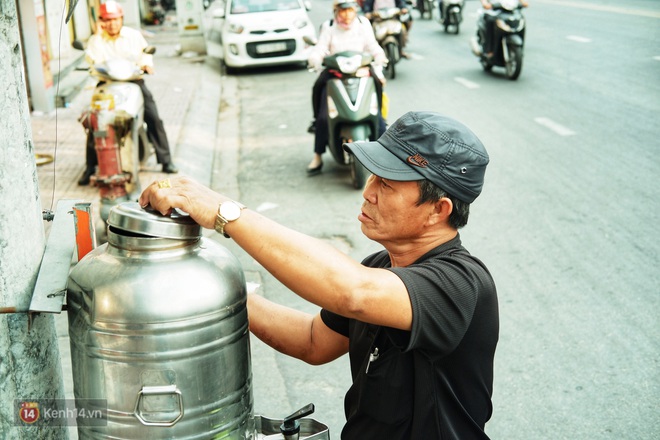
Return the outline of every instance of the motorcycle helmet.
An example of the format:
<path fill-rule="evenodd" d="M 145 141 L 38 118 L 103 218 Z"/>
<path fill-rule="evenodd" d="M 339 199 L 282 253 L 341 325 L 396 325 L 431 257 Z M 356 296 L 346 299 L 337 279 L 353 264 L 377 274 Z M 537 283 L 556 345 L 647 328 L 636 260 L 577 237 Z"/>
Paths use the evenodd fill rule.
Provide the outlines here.
<path fill-rule="evenodd" d="M 356 1 L 354 0 L 333 0 L 333 10 L 336 11 L 340 9 L 345 9 L 352 8 L 356 10 L 358 9 L 358 5 Z"/>
<path fill-rule="evenodd" d="M 124 14 L 122 6 L 118 3 L 112 0 L 110 0 L 100 5 L 100 11 L 99 15 L 102 20 L 108 20 L 123 17 Z"/>

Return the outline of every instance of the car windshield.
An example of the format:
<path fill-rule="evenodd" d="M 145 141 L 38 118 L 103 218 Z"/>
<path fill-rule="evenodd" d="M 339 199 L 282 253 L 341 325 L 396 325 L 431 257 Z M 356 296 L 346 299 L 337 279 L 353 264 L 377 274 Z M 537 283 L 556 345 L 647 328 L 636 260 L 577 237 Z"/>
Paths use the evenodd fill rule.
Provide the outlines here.
<path fill-rule="evenodd" d="M 231 14 L 238 14 L 262 12 L 294 10 L 300 8 L 300 3 L 296 0 L 233 0 L 231 7 Z"/>

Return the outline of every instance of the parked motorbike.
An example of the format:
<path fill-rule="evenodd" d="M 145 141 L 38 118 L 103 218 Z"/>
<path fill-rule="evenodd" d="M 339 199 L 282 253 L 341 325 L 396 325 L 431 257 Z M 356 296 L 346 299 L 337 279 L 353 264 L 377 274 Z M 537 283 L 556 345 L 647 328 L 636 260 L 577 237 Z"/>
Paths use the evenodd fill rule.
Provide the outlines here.
<path fill-rule="evenodd" d="M 100 216 L 106 222 L 110 209 L 114 206 L 123 202 L 138 199 L 140 192 L 139 169 L 148 159 L 153 148 L 149 142 L 144 122 L 144 100 L 140 87 L 131 81 L 141 78 L 144 72 L 132 62 L 120 59 L 113 59 L 93 66 L 88 69 L 91 75 L 99 80 L 94 90 L 89 107 L 84 110 L 79 119 L 87 133 L 92 133 L 98 160 L 97 173 L 90 178 L 91 184 L 99 188 L 101 201 Z M 84 44 L 78 40 L 73 42 L 74 49 L 84 50 Z M 155 47 L 149 46 L 144 51 L 149 54 L 155 53 Z"/>
<path fill-rule="evenodd" d="M 440 23 L 444 28 L 445 32 L 449 33 L 450 29 L 453 30 L 454 34 L 458 35 L 460 30 L 460 24 L 463 18 L 462 13 L 465 4 L 465 0 L 443 0 L 440 4 L 441 9 L 440 14 L 441 18 Z"/>
<path fill-rule="evenodd" d="M 506 77 L 514 81 L 519 77 L 522 68 L 525 27 L 525 20 L 522 14 L 523 5 L 517 0 L 502 0 L 498 2 L 493 2 L 491 10 L 480 10 L 477 21 L 477 34 L 471 41 L 471 47 L 474 54 L 479 57 L 481 65 L 485 71 L 490 71 L 494 65 L 506 68 Z M 494 24 L 494 44 L 487 44 L 486 20 L 492 20 Z M 484 47 L 493 47 L 493 54 L 485 53 Z"/>
<path fill-rule="evenodd" d="M 164 23 L 166 14 L 166 11 L 162 4 L 161 0 L 149 0 L 147 9 L 144 14 L 143 21 L 145 24 L 152 25 L 159 25 Z"/>
<path fill-rule="evenodd" d="M 376 39 L 383 49 L 388 59 L 388 63 L 385 67 L 384 72 L 386 78 L 393 79 L 396 77 L 396 65 L 401 58 L 402 48 L 404 44 L 405 32 L 405 22 L 409 19 L 408 12 L 404 13 L 398 8 L 382 8 L 372 12 L 370 18 Z"/>
<path fill-rule="evenodd" d="M 348 142 L 375 141 L 379 135 L 379 105 L 375 83 L 378 79 L 371 76 L 370 66 L 374 58 L 368 53 L 345 51 L 324 57 L 323 64 L 333 75 L 326 85 L 326 89 L 328 109 L 329 149 L 336 162 L 341 165 L 350 167 L 353 187 L 357 189 L 363 188 L 370 173 L 354 156 L 343 149 L 343 144 Z M 305 42 L 313 46 L 317 41 L 309 37 L 304 37 Z"/>

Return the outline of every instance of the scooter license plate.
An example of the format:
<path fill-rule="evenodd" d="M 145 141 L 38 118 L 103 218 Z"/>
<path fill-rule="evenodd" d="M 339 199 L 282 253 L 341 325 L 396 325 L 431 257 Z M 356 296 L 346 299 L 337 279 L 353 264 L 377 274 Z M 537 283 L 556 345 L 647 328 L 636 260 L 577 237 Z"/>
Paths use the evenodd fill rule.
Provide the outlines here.
<path fill-rule="evenodd" d="M 260 54 L 276 52 L 286 51 L 287 47 L 285 42 L 277 42 L 275 43 L 266 43 L 260 44 L 256 46 L 256 52 Z"/>

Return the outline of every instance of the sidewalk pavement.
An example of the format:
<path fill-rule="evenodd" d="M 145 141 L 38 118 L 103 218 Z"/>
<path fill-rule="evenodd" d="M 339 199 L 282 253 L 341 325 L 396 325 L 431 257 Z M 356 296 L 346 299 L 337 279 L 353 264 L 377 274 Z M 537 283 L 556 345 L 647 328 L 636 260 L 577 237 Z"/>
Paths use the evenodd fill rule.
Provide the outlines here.
<path fill-rule="evenodd" d="M 216 162 L 216 151 L 226 146 L 227 140 L 217 137 L 222 90 L 220 65 L 218 60 L 194 54 L 180 54 L 178 50 L 179 39 L 176 23 L 170 20 L 161 26 L 146 28 L 145 35 L 148 42 L 156 47 L 154 75 L 148 76 L 145 80 L 154 97 L 167 132 L 174 161 L 181 173 L 191 176 L 208 185 L 212 185 L 213 172 L 223 172 L 224 190 L 230 194 L 238 188 L 227 176 L 236 173 L 235 155 L 223 153 L 223 164 Z M 90 186 L 78 186 L 77 182 L 85 167 L 85 133 L 77 118 L 89 103 L 95 82 L 85 71 L 73 71 L 68 75 L 78 75 L 86 85 L 68 104 L 67 108 L 59 108 L 49 114 L 32 114 L 31 121 L 34 146 L 36 157 L 52 157 L 54 161 L 37 166 L 40 196 L 43 210 L 55 210 L 60 199 L 79 199 L 91 203 L 97 220 L 99 213 L 99 197 L 97 188 Z M 63 373 L 66 398 L 73 398 L 73 390 L 67 316 L 65 312 L 55 316 Z M 166 176 L 152 154 L 146 167 L 142 169 L 139 176 L 142 187 Z M 75 427 L 69 430 L 70 439 L 78 439 Z M 50 229 L 50 223 L 44 223 L 47 235 Z"/>

